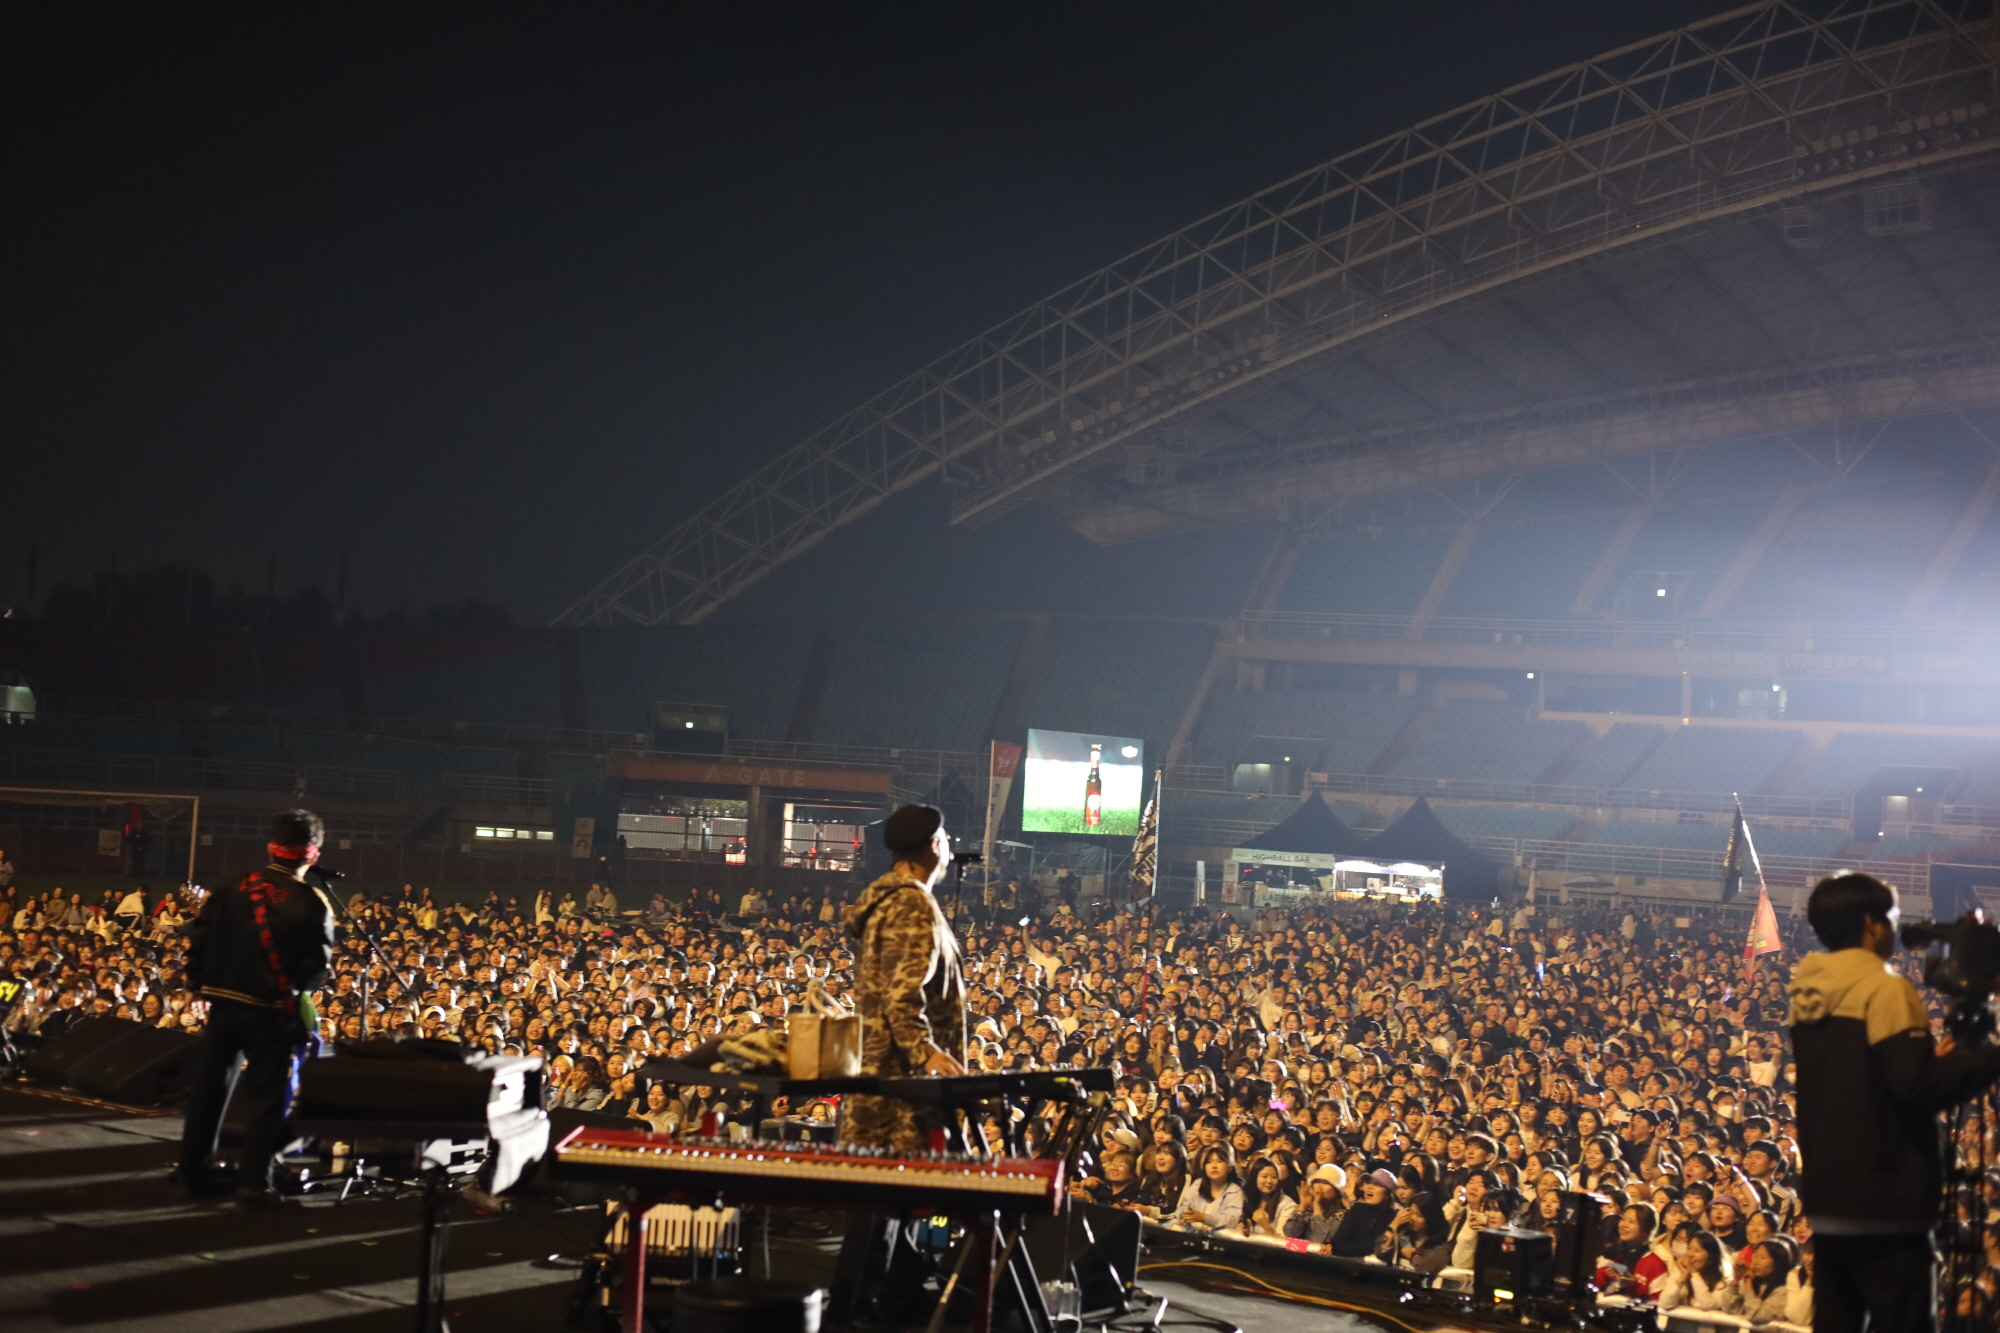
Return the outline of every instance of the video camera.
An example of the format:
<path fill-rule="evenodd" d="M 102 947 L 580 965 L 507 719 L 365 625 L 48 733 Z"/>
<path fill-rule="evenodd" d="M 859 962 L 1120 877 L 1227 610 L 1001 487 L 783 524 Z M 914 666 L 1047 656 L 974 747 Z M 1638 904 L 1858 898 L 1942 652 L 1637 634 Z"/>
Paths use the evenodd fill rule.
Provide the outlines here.
<path fill-rule="evenodd" d="M 1903 946 L 1924 952 L 1924 983 L 1952 1001 L 1946 1025 L 1960 1038 L 1989 1035 L 1995 1023 L 1988 1002 L 2000 980 L 2000 931 L 1976 909 L 1963 918 L 1949 923 L 1913 922 L 1903 926 L 1900 935 Z"/>

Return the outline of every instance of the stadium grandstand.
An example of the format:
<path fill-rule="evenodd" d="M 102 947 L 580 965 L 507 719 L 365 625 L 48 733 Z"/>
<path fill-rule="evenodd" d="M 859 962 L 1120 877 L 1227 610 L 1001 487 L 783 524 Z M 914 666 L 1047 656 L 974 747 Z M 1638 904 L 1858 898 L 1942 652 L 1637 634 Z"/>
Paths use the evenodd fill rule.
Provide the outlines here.
<path fill-rule="evenodd" d="M 203 793 L 202 865 L 214 864 L 277 804 L 310 794 L 363 874 L 482 881 L 574 878 L 607 855 L 635 885 L 846 873 L 860 829 L 896 799 L 927 797 L 972 826 L 985 806 L 989 741 L 1021 744 L 1029 727 L 1132 737 L 1163 776 L 1164 893 L 1181 894 L 1317 791 L 1357 838 L 1387 828 L 1420 797 L 1515 890 L 1713 900 L 1736 799 L 1750 815 L 1778 898 L 1837 864 L 1877 864 L 1921 893 L 1924 863 L 2000 852 L 2000 89 L 2000 28 L 1932 4 L 1754 5 L 1500 93 L 1300 174 L 1066 287 L 846 415 L 688 520 L 543 630 L 331 632 L 311 643 L 165 633 L 139 647 L 16 621 L 0 627 L 0 652 L 34 683 L 34 710 L 0 732 L 0 832 L 18 863 L 93 865 L 92 816 L 32 795 L 96 789 Z M 1269 553 L 1235 616 L 1216 619 L 1030 613 L 861 622 L 734 623 L 716 613 L 778 566 L 924 481 L 943 482 L 965 524 L 1033 504 L 1106 544 L 1230 524 Z M 1090 861 L 1077 839 L 1021 833 L 1018 786 L 999 831 L 1051 858 Z M 1112 874 L 1130 840 L 1098 838 L 1097 873 Z"/>

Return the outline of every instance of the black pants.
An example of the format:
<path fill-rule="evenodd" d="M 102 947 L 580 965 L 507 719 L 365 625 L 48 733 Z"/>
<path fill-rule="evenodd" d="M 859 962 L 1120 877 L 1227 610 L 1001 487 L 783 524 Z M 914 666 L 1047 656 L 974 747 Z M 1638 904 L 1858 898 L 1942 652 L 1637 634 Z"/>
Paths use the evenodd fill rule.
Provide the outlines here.
<path fill-rule="evenodd" d="M 238 1165 L 238 1184 L 250 1190 L 270 1189 L 276 1156 L 285 1141 L 284 1129 L 299 1038 L 296 1021 L 283 1011 L 224 1000 L 212 1000 L 203 1034 L 189 1065 L 190 1097 L 180 1154 L 180 1178 L 192 1184 L 209 1182 L 220 1125 L 233 1094 L 241 1100 L 247 1115 Z"/>
<path fill-rule="evenodd" d="M 1838 1236 L 1815 1232 L 1814 1333 L 1929 1333 L 1936 1328 L 1936 1258 L 1929 1233 L 1882 1236 Z"/>

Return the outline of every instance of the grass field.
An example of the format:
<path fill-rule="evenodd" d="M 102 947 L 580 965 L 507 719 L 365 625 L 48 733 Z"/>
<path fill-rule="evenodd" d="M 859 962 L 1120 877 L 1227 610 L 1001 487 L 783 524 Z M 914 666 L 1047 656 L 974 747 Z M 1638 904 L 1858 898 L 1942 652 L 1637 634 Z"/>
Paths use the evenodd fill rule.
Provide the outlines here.
<path fill-rule="evenodd" d="M 1057 807 L 1024 807 L 1023 830 L 1080 834 L 1134 836 L 1138 833 L 1140 811 L 1136 808 L 1124 809 L 1104 808 L 1102 824 L 1095 828 L 1085 827 L 1083 809 L 1080 804 Z"/>

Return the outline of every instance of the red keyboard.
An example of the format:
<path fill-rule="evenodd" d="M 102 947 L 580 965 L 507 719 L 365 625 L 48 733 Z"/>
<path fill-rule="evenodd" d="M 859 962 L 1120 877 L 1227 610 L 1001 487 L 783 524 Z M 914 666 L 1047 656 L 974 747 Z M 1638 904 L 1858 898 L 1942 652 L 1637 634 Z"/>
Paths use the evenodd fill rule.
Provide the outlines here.
<path fill-rule="evenodd" d="M 908 1156 L 844 1145 L 823 1145 L 668 1136 L 635 1130 L 578 1127 L 555 1147 L 561 1174 L 578 1179 L 609 1181 L 655 1191 L 719 1195 L 731 1201 L 807 1205 L 886 1205 L 944 1214 L 976 1209 L 1058 1212 L 1063 1198 L 1061 1161 L 1018 1158 L 982 1158 L 946 1152 Z"/>

